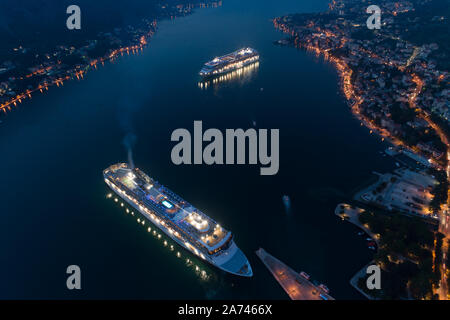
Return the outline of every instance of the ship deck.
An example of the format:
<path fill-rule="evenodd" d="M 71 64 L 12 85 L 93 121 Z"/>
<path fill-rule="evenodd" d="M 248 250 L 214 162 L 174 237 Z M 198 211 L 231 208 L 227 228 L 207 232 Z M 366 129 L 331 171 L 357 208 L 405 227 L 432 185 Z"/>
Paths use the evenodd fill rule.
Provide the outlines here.
<path fill-rule="evenodd" d="M 231 233 L 220 226 L 215 221 L 171 191 L 154 180 L 138 169 L 131 169 L 125 164 L 121 166 L 108 169 L 107 176 L 111 179 L 113 183 L 118 184 L 120 189 L 126 189 L 139 201 L 148 209 L 156 214 L 163 220 L 172 222 L 190 236 L 196 241 L 201 243 L 211 254 L 232 239 Z"/>
<path fill-rule="evenodd" d="M 205 67 L 209 68 L 213 68 L 242 60 L 253 56 L 258 55 L 257 51 L 251 48 L 244 48 L 239 50 L 238 50 L 228 54 L 218 57 L 217 57 L 212 60 L 205 63 Z"/>

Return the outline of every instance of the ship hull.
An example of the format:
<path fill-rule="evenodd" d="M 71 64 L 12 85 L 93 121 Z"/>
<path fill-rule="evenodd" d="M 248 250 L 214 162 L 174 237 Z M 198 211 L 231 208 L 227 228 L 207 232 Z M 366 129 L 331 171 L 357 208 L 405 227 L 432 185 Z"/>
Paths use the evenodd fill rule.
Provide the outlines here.
<path fill-rule="evenodd" d="M 250 277 L 254 274 L 247 259 L 247 264 L 249 268 L 249 273 L 245 274 L 238 273 L 233 270 L 229 268 L 225 268 L 218 264 L 212 259 L 208 256 L 200 257 L 193 251 L 191 247 L 187 246 L 185 242 L 178 238 L 165 227 L 158 223 L 150 216 L 130 199 L 126 196 L 121 193 L 116 186 L 107 179 L 104 179 L 106 183 L 115 194 L 125 201 L 135 209 L 147 220 L 169 237 L 179 245 L 188 251 L 192 254 L 205 261 L 206 261 L 215 267 L 221 270 L 235 275 L 247 277 Z M 245 257 L 241 250 L 237 247 L 233 241 L 231 245 L 235 247 L 241 255 Z"/>
<path fill-rule="evenodd" d="M 257 51 L 253 49 L 249 48 L 245 48 L 221 57 L 216 58 L 213 60 L 205 63 L 204 67 L 200 70 L 199 75 L 203 78 L 210 78 L 222 75 L 242 68 L 255 62 L 259 61 L 259 55 Z"/>
<path fill-rule="evenodd" d="M 254 59 L 256 60 L 246 61 L 244 62 L 238 66 L 233 67 L 216 73 L 212 73 L 204 74 L 200 73 L 200 75 L 202 78 L 203 79 L 211 79 L 221 75 L 227 74 L 236 70 L 238 70 L 246 66 L 250 65 L 260 60 L 258 59 Z"/>

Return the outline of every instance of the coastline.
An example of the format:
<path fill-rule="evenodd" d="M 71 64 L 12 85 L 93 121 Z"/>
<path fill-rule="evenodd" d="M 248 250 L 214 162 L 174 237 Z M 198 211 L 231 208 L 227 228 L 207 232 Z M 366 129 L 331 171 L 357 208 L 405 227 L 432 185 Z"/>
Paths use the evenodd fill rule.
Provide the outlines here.
<path fill-rule="evenodd" d="M 43 219 L 51 221 L 40 233 L 35 233 L 33 244 L 43 249 L 35 255 L 58 257 L 59 248 L 51 243 L 66 240 L 75 255 L 81 253 L 85 259 L 79 265 L 90 264 L 90 272 L 99 273 L 104 265 L 116 266 L 104 271 L 104 279 L 112 278 L 117 269 L 130 276 L 106 292 L 99 284 L 92 284 L 93 296 L 127 297 L 131 296 L 157 299 L 186 296 L 197 299 L 278 297 L 279 287 L 271 288 L 267 278 L 261 277 L 243 283 L 220 277 L 220 283 L 202 292 L 203 283 L 199 284 L 182 272 L 184 258 L 175 263 L 151 243 L 147 242 L 114 211 L 124 213 L 119 203 L 113 212 L 96 195 L 103 192 L 103 184 L 98 185 L 98 172 L 104 162 L 125 157 L 122 144 L 123 128 L 117 125 L 117 114 L 121 119 L 124 108 L 131 114 L 134 133 L 139 136 L 135 151 L 136 159 L 193 199 L 200 198 L 205 208 L 214 211 L 236 227 L 236 234 L 248 250 L 260 244 L 285 256 L 292 265 L 305 265 L 307 270 L 314 270 L 336 288 L 337 294 L 353 299 L 362 299 L 348 284 L 354 282 L 357 292 L 358 277 L 364 276 L 365 268 L 358 269 L 372 258 L 373 251 L 367 249 L 367 235 L 349 225 L 341 225 L 330 216 L 330 209 L 339 214 L 338 201 L 353 204 L 373 213 L 371 207 L 354 201 L 339 189 L 351 190 L 356 184 L 361 190 L 370 171 L 390 172 L 391 159 L 382 157 L 378 137 L 369 135 L 340 102 L 342 94 L 336 95 L 336 84 L 344 86 L 340 77 L 336 79 L 333 66 L 314 56 L 302 54 L 291 48 L 270 48 L 270 41 L 278 35 L 266 18 L 264 33 L 271 36 L 256 38 L 262 32 L 258 29 L 247 37 L 267 53 L 262 73 L 243 85 L 224 85 L 220 95 L 212 90 L 201 92 L 192 87 L 192 75 L 204 52 L 204 43 L 221 42 L 213 50 L 223 50 L 234 45 L 235 30 L 250 25 L 257 25 L 261 19 L 256 15 L 254 24 L 247 21 L 218 35 L 212 32 L 198 33 L 203 23 L 223 28 L 229 15 L 220 18 L 198 12 L 199 19 L 186 18 L 160 26 L 156 37 L 151 39 L 153 47 L 135 57 L 126 57 L 93 74 L 83 82 L 74 82 L 48 96 L 38 96 L 15 116 L 12 112 L 4 128 L 8 135 L 3 144 L 5 165 L 12 174 L 5 176 L 4 195 L 8 200 L 3 211 L 12 217 L 5 222 L 4 230 L 10 240 L 28 241 L 19 237 L 22 230 L 30 230 Z M 240 119 L 230 119 L 226 116 L 241 110 L 249 111 L 242 123 L 255 126 L 279 122 L 282 130 L 296 133 L 286 138 L 286 145 L 296 145 L 299 136 L 304 143 L 284 161 L 286 168 L 275 184 L 246 177 L 247 171 L 198 170 L 194 167 L 183 168 L 183 180 L 178 169 L 163 157 L 167 142 L 162 138 L 180 121 L 187 121 L 198 109 L 205 121 L 219 128 L 240 127 Z M 41 258 L 43 265 L 31 272 L 29 278 L 42 273 L 41 280 L 50 277 L 48 293 L 58 297 L 58 291 L 52 292 L 53 265 Z M 175 76 L 158 77 L 168 67 L 180 51 L 188 63 L 180 64 Z M 41 206 L 24 223 L 14 212 L 31 212 L 33 204 L 45 200 L 53 188 L 52 201 Z M 295 210 L 279 214 L 284 194 L 292 198 Z M 23 202 L 20 196 L 33 181 L 41 181 L 40 187 Z M 320 108 L 298 108 L 298 101 L 309 104 L 309 96 L 319 98 Z M 75 194 L 79 200 L 68 206 L 63 220 L 54 208 L 64 208 L 68 199 Z M 31 295 L 12 288 L 20 273 L 10 273 L 11 289 L 6 285 L 6 292 Z M 287 76 L 280 80 L 271 70 L 279 70 L 279 56 L 285 57 L 281 63 L 292 68 L 275 73 Z M 375 256 L 377 263 L 384 249 L 384 232 L 369 224 L 370 229 L 383 234 L 383 240 Z M 53 107 L 71 96 L 77 101 L 63 108 Z M 13 258 L 34 254 L 33 247 L 25 247 Z M 361 278 L 358 285 L 366 294 L 378 297 L 378 293 L 366 289 Z M 316 77 L 306 80 L 302 73 L 309 66 Z M 278 101 L 277 119 L 269 106 L 268 101 Z M 71 181 L 63 188 L 55 188 L 55 181 Z M 17 263 L 11 258 L 4 266 L 6 272 Z M 365 214 L 355 214 L 355 222 L 365 221 Z M 76 236 L 77 230 L 85 230 L 82 243 Z M 30 288 L 38 286 L 39 278 L 28 282 Z M 322 126 L 333 130 L 318 133 L 315 129 Z M 295 243 L 295 252 L 286 246 L 286 242 Z M 43 147 L 41 153 L 34 148 L 36 141 Z M 302 131 L 298 130 L 302 123 L 311 124 Z M 88 95 L 86 107 L 72 108 L 81 105 Z M 182 20 L 194 20 L 187 27 Z M 152 90 L 140 90 L 136 83 Z M 157 246 L 166 246 L 164 237 Z M 123 102 L 121 96 L 134 98 Z M 210 192 L 210 183 L 218 189 Z M 144 276 L 134 270 L 145 270 Z M 42 181 L 42 172 L 49 172 Z M 135 225 L 136 219 L 128 216 Z"/>
<path fill-rule="evenodd" d="M 114 40 L 110 44 L 111 46 L 103 56 L 92 58 L 87 58 L 86 52 L 93 48 L 91 43 L 79 48 L 73 48 L 76 53 L 82 55 L 85 62 L 70 66 L 65 65 L 59 60 L 51 64 L 43 64 L 29 68 L 30 73 L 20 76 L 14 76 L 13 81 L 31 80 L 36 76 L 46 76 L 38 85 L 30 86 L 26 89 L 6 100 L 0 100 L 0 111 L 6 114 L 22 103 L 27 99 L 31 100 L 33 94 L 38 93 L 42 94 L 51 87 L 55 87 L 63 86 L 65 81 L 74 80 L 82 80 L 87 73 L 93 69 L 97 71 L 98 65 L 104 66 L 104 62 L 113 62 L 118 58 L 124 55 L 137 54 L 143 51 L 157 30 L 157 21 L 166 19 L 169 17 L 162 14 L 154 18 L 144 19 L 133 26 L 133 30 L 129 32 L 126 42 L 128 44 L 115 49 L 113 47 Z M 169 11 L 170 19 L 174 19 L 180 15 L 181 17 L 192 14 L 196 8 L 217 7 L 222 5 L 221 1 L 212 1 L 204 3 L 189 4 L 185 6 L 181 5 L 174 8 L 170 7 L 163 7 Z M 174 12 L 169 10 L 179 10 Z M 141 31 L 143 27 L 146 31 Z M 52 76 L 53 73 L 58 76 Z M 67 57 L 71 57 L 70 53 Z"/>
<path fill-rule="evenodd" d="M 416 150 L 408 147 L 400 140 L 389 134 L 386 129 L 379 128 L 371 124 L 369 119 L 362 114 L 361 111 L 360 106 L 363 101 L 363 98 L 357 95 L 353 88 L 351 81 L 353 71 L 349 68 L 347 64 L 343 59 L 339 59 L 331 55 L 326 51 L 321 50 L 319 47 L 315 47 L 311 45 L 305 45 L 298 41 L 294 40 L 293 46 L 296 48 L 302 48 L 311 53 L 314 53 L 316 57 L 322 57 L 325 61 L 330 63 L 334 66 L 339 78 L 339 85 L 343 94 L 344 94 L 346 102 L 355 118 L 368 129 L 370 134 L 374 133 L 381 137 L 381 142 L 385 141 L 396 147 L 400 147 L 405 148 L 416 154 Z M 291 30 L 282 28 L 273 20 L 275 27 L 285 33 L 294 36 L 295 34 Z M 289 46 L 293 45 L 291 41 L 278 43 L 280 44 L 278 45 Z"/>
<path fill-rule="evenodd" d="M 302 48 L 331 63 L 338 73 L 339 85 L 353 116 L 372 132 L 381 137 L 381 141 L 386 141 L 400 152 L 409 153 L 411 158 L 424 158 L 426 168 L 445 172 L 446 182 L 450 182 L 450 150 L 449 125 L 441 119 L 449 119 L 448 112 L 433 108 L 434 103 L 449 104 L 448 98 L 439 99 L 446 90 L 441 82 L 450 75 L 445 69 L 440 70 L 436 69 L 436 63 L 427 56 L 439 47 L 431 37 L 422 43 L 416 39 L 412 39 L 401 23 L 408 19 L 422 4 L 416 2 L 398 15 L 397 11 L 383 7 L 384 19 L 392 15 L 392 20 L 386 24 L 382 31 L 367 31 L 364 24 L 354 14 L 364 9 L 364 4 L 350 8 L 345 0 L 332 1 L 327 11 L 316 14 L 290 14 L 273 19 L 274 28 L 288 35 L 287 39 L 278 40 L 276 44 Z M 430 206 L 430 202 L 426 202 L 421 210 L 406 197 L 388 198 L 394 202 L 404 200 L 401 209 L 410 213 L 415 211 L 405 207 L 412 207 L 433 216 L 439 224 L 439 229 L 445 236 L 450 237 L 450 229 L 447 222 L 450 205 L 450 189 L 447 189 L 447 198 L 441 197 L 438 208 Z M 348 220 L 365 231 L 378 243 L 374 237 L 355 218 L 354 212 L 349 214 Z M 434 179 L 433 171 L 421 171 Z M 427 27 L 427 19 L 422 19 L 421 23 Z M 440 281 L 447 281 L 443 276 Z M 340 207 L 338 204 L 335 214 Z"/>
<path fill-rule="evenodd" d="M 402 148 L 420 156 L 423 156 L 416 146 L 410 146 L 400 139 L 391 134 L 388 130 L 377 125 L 366 116 L 362 112 L 361 106 L 365 99 L 356 93 L 355 86 L 356 84 L 352 82 L 353 71 L 348 64 L 349 57 L 340 58 L 330 52 L 332 48 L 323 49 L 318 44 L 314 45 L 307 41 L 303 41 L 301 34 L 295 29 L 280 21 L 289 16 L 279 17 L 272 20 L 275 28 L 285 34 L 289 35 L 289 39 L 278 40 L 276 43 L 283 46 L 292 46 L 296 48 L 302 48 L 318 57 L 322 57 L 327 62 L 331 63 L 337 71 L 339 79 L 339 85 L 347 103 L 354 117 L 363 125 L 368 128 L 370 134 L 374 133 L 381 137 L 381 142 L 385 141 L 398 148 Z M 416 74 L 411 73 L 411 81 L 415 86 L 408 98 L 408 104 L 411 109 L 418 109 L 416 101 L 424 86 L 424 82 Z M 436 132 L 443 143 L 447 146 L 447 150 L 450 150 L 450 142 L 441 128 L 431 120 L 429 114 L 425 111 L 421 110 L 417 117 L 426 121 Z M 429 162 L 437 169 L 446 169 L 450 178 L 450 152 L 447 153 L 447 168 L 430 157 Z M 329 38 L 339 38 L 332 32 L 319 26 L 315 30 Z M 377 59 L 379 63 L 393 66 L 393 63 L 384 61 L 379 57 L 365 49 L 365 53 L 372 57 Z M 337 48 L 342 49 L 349 40 L 340 38 L 340 44 Z M 398 70 L 404 71 L 404 66 L 397 66 Z"/>
<path fill-rule="evenodd" d="M 374 260 L 372 260 L 358 271 L 356 273 L 350 280 L 350 285 L 361 294 L 369 300 L 378 300 L 378 299 L 371 296 L 366 293 L 358 287 L 358 280 L 364 276 L 365 274 L 366 276 L 366 271 L 368 267 L 369 266 L 374 264 Z"/>
<path fill-rule="evenodd" d="M 358 218 L 359 214 L 365 210 L 356 207 L 353 209 L 347 204 L 339 203 L 335 210 L 335 215 L 351 223 L 365 232 L 375 242 L 377 246 L 377 251 L 379 246 L 379 237 L 371 232 L 368 228 L 361 224 Z M 375 300 L 377 299 L 369 295 L 362 290 L 358 286 L 358 280 L 367 273 L 365 273 L 368 266 L 374 264 L 374 260 L 372 260 L 369 262 L 354 274 L 354 275 L 349 281 L 352 287 L 368 299 L 371 300 Z M 342 214 L 338 211 L 344 210 L 344 214 Z"/>
<path fill-rule="evenodd" d="M 352 208 L 349 204 L 341 203 L 339 204 L 338 204 L 335 210 L 335 215 L 351 223 L 364 231 L 369 237 L 373 239 L 377 245 L 378 248 L 379 242 L 379 237 L 375 234 L 371 232 L 368 228 L 360 223 L 358 217 L 360 213 L 365 212 L 365 210 L 357 207 Z M 341 209 L 345 212 L 342 214 L 337 211 Z"/>
<path fill-rule="evenodd" d="M 105 62 L 112 62 L 120 56 L 132 54 L 136 54 L 143 50 L 147 43 L 156 31 L 156 20 L 154 20 L 152 24 L 155 29 L 153 30 L 149 30 L 148 33 L 140 36 L 140 43 L 134 45 L 128 46 L 113 50 L 101 58 L 93 59 L 84 65 L 78 66 L 74 69 L 69 69 L 64 72 L 68 75 L 59 77 L 50 81 L 51 82 L 46 81 L 34 88 L 18 94 L 17 96 L 1 104 L 0 105 L 0 111 L 4 111 L 5 115 L 8 111 L 12 111 L 12 107 L 15 107 L 27 99 L 31 99 L 33 94 L 39 92 L 42 94 L 44 91 L 48 91 L 50 87 L 57 86 L 63 86 L 65 81 L 74 80 L 75 78 L 79 80 L 83 79 L 85 74 L 92 68 L 97 69 L 99 63 L 103 66 Z M 41 75 L 48 72 L 53 68 L 45 68 L 25 76 L 25 78 L 30 78 L 35 75 Z"/>

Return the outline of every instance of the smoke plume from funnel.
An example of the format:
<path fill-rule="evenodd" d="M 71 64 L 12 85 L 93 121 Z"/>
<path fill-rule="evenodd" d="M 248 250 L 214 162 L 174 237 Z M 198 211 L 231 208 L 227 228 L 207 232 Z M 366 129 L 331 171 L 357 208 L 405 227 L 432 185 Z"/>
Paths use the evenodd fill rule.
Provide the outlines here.
<path fill-rule="evenodd" d="M 135 168 L 133 153 L 137 138 L 135 126 L 133 121 L 139 110 L 143 105 L 148 104 L 148 96 L 142 96 L 141 92 L 148 92 L 149 88 L 147 87 L 148 83 L 144 84 L 140 82 L 136 82 L 133 86 L 124 86 L 124 90 L 120 92 L 115 92 L 116 96 L 116 101 L 117 115 L 120 127 L 125 135 L 122 142 L 126 149 L 128 159 L 128 163 L 131 168 Z"/>
<path fill-rule="evenodd" d="M 133 155 L 132 157 L 132 151 L 130 148 L 128 151 L 128 163 L 132 170 L 133 168 L 134 170 L 135 165 L 134 167 Z"/>
<path fill-rule="evenodd" d="M 133 133 L 129 132 L 125 137 L 123 140 L 123 143 L 126 149 L 127 149 L 128 159 L 128 163 L 131 168 L 134 169 L 133 152 L 133 147 L 135 143 L 136 139 L 136 137 Z"/>

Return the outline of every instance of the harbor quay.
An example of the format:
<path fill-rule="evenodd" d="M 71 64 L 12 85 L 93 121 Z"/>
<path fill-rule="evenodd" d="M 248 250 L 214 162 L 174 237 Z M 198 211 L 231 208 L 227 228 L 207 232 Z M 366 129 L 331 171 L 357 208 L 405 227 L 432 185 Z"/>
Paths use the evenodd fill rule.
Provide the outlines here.
<path fill-rule="evenodd" d="M 272 274 L 277 281 L 292 300 L 335 300 L 329 294 L 328 288 L 324 284 L 316 285 L 311 281 L 309 279 L 309 275 L 304 272 L 299 273 L 268 253 L 263 248 L 259 248 L 256 252 L 257 255 Z"/>

